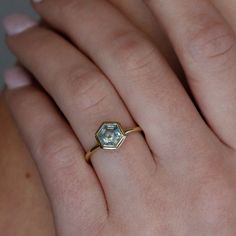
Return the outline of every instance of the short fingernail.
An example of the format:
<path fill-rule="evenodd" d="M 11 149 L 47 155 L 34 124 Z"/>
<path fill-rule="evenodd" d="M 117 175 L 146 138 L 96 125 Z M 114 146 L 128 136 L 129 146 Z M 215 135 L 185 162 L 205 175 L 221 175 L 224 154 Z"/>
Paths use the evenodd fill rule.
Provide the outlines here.
<path fill-rule="evenodd" d="M 32 84 L 32 80 L 30 75 L 22 68 L 18 66 L 16 66 L 12 68 L 6 70 L 4 74 L 4 80 L 6 85 L 8 89 L 14 89 L 27 86 L 31 84 Z"/>
<path fill-rule="evenodd" d="M 3 21 L 3 25 L 8 35 L 15 35 L 23 32 L 28 29 L 33 27 L 33 26 L 37 25 L 37 22 L 35 21 L 30 17 L 26 15 L 20 14 L 14 14 L 7 16 Z"/>
<path fill-rule="evenodd" d="M 37 3 L 39 3 L 43 1 L 44 0 L 32 0 L 32 2 Z"/>

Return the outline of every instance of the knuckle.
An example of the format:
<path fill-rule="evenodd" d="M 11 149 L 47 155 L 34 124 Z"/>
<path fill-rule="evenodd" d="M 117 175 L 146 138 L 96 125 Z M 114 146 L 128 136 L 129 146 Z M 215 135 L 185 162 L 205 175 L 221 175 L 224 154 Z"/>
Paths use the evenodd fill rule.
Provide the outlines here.
<path fill-rule="evenodd" d="M 113 40 L 111 40 L 111 50 L 113 54 L 118 61 L 118 66 L 126 69 L 126 71 L 135 71 L 139 72 L 147 69 L 152 62 L 155 56 L 155 47 L 143 36 L 137 32 L 135 31 L 130 31 L 126 32 L 119 32 L 113 35 Z"/>
<path fill-rule="evenodd" d="M 108 96 L 107 89 L 108 84 L 106 79 L 98 70 L 94 69 L 95 70 L 89 70 L 80 68 L 71 71 L 68 76 L 67 85 L 70 96 L 71 103 L 76 103 L 76 109 L 80 112 L 86 113 L 86 114 L 94 111 L 98 112 L 104 108 L 106 101 L 106 97 Z"/>
<path fill-rule="evenodd" d="M 39 139 L 35 146 L 35 148 L 34 152 L 37 159 L 46 164 L 43 165 L 47 165 L 50 169 L 66 169 L 70 167 L 74 164 L 76 160 L 75 156 L 78 155 L 79 150 L 77 149 L 78 147 L 75 143 L 73 139 L 70 139 L 70 137 L 66 137 L 65 133 L 59 129 L 61 128 L 54 125 L 53 125 L 42 131 Z"/>
<path fill-rule="evenodd" d="M 218 66 L 219 64 L 223 64 L 229 59 L 230 53 L 234 47 L 235 43 L 235 38 L 233 33 L 231 29 L 227 26 L 226 26 L 224 22 L 215 22 L 207 17 L 200 15 L 195 18 L 196 22 L 193 23 L 199 26 L 197 27 L 191 24 L 189 32 L 189 36 L 187 44 L 187 48 L 189 51 L 193 59 L 199 62 L 200 60 L 204 65 L 207 61 L 208 65 L 212 62 Z"/>
<path fill-rule="evenodd" d="M 86 2 L 87 1 L 81 0 L 60 0 L 58 5 L 57 3 L 56 6 L 57 4 L 57 9 L 61 15 L 66 16 L 71 15 L 71 13 L 73 13 L 76 9 L 76 11 L 79 10 L 83 9 Z"/>

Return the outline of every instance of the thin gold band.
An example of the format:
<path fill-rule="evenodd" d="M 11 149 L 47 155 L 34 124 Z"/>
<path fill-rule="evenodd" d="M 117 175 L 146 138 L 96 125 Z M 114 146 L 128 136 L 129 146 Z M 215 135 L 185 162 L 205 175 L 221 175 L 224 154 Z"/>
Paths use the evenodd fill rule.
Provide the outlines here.
<path fill-rule="evenodd" d="M 97 143 L 91 150 L 86 153 L 85 158 L 86 161 L 89 162 L 91 161 L 91 157 L 94 152 L 101 148 L 102 149 L 103 149 L 98 142 Z M 137 127 L 129 129 L 128 129 L 124 132 L 125 136 L 127 136 L 132 133 L 137 132 L 143 132 L 141 128 L 142 127 Z"/>

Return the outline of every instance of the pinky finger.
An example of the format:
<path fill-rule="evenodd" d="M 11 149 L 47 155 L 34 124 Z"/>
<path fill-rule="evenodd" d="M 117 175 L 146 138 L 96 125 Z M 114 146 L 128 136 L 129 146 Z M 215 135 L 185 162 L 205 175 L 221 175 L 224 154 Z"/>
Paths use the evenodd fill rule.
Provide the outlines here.
<path fill-rule="evenodd" d="M 53 208 L 58 235 L 90 235 L 88 231 L 92 228 L 88 226 L 100 227 L 104 224 L 107 214 L 105 201 L 102 189 L 91 167 L 85 162 L 83 150 L 74 134 L 69 126 L 46 94 L 33 84 L 29 74 L 20 67 L 15 67 L 5 72 L 5 81 L 8 88 L 6 92 L 6 98 L 12 114 L 27 145 L 38 167 Z"/>

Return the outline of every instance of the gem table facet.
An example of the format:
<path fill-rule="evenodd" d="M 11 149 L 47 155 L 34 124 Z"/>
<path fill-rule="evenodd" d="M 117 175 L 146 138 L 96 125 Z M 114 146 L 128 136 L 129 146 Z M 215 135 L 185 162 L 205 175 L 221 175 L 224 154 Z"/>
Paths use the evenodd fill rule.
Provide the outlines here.
<path fill-rule="evenodd" d="M 99 129 L 96 134 L 96 137 L 100 145 L 103 149 L 115 149 L 119 148 L 121 144 L 122 144 L 126 137 L 126 136 L 119 123 L 115 122 L 110 123 L 106 122 L 107 123 L 103 123 L 101 127 Z"/>

